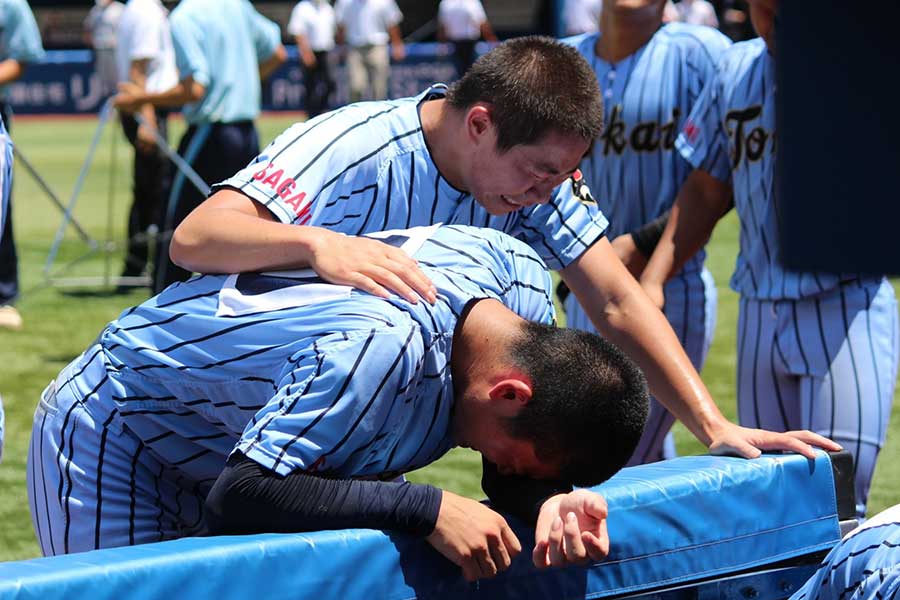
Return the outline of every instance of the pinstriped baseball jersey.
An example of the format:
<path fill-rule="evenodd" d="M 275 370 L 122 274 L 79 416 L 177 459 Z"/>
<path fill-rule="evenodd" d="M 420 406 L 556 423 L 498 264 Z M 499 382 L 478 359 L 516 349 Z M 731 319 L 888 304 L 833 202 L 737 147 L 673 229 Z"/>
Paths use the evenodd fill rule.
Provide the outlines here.
<path fill-rule="evenodd" d="M 582 35 L 561 40 L 574 46 L 590 63 L 600 83 L 604 98 L 605 128 L 580 168 L 602 211 L 610 220 L 609 235 L 611 239 L 628 232 L 659 216 L 673 204 L 678 191 L 691 169 L 674 147 L 675 138 L 705 84 L 713 75 L 718 57 L 730 43 L 727 37 L 708 27 L 672 23 L 661 27 L 646 44 L 631 55 L 614 64 L 597 57 L 595 48 L 601 34 Z M 665 314 L 695 367 L 700 371 L 712 339 L 716 310 L 716 291 L 712 276 L 703 269 L 704 254 L 701 250 L 665 288 Z M 637 464 L 669 458 L 675 453 L 665 450 L 665 439 L 675 418 L 654 399 L 645 432 L 629 464 Z M 568 326 L 592 332 L 596 329 L 574 295 L 570 295 L 565 304 Z"/>
<path fill-rule="evenodd" d="M 607 222 L 596 206 L 584 204 L 573 195 L 570 181 L 557 188 L 549 203 L 501 216 L 491 216 L 470 194 L 456 189 L 443 177 L 432 160 L 423 135 L 418 109 L 422 102 L 444 96 L 445 87 L 438 84 L 417 97 L 383 102 L 356 103 L 289 128 L 267 147 L 251 165 L 219 185 L 236 188 L 268 208 L 279 222 L 315 225 L 350 234 L 439 223 L 472 225 L 501 230 L 531 245 L 553 270 L 566 266 L 606 232 Z"/>
<path fill-rule="evenodd" d="M 393 232 L 388 243 L 420 245 L 414 255 L 440 291 L 438 303 L 412 305 L 398 298 L 385 300 L 348 288 L 324 284 L 311 272 L 202 276 L 174 287 L 126 312 L 103 331 L 97 344 L 58 377 L 55 394 L 74 393 L 94 419 L 112 430 L 128 429 L 161 461 L 176 468 L 191 482 L 215 479 L 233 448 L 283 475 L 296 469 L 350 476 L 373 476 L 409 470 L 432 462 L 452 446 L 448 424 L 454 399 L 448 364 L 454 327 L 465 304 L 473 298 L 496 298 L 524 318 L 548 323 L 554 320 L 549 277 L 541 260 L 526 246 L 496 231 L 452 226 Z"/>
<path fill-rule="evenodd" d="M 900 594 L 900 504 L 879 513 L 862 527 L 848 534 L 826 557 L 813 576 L 792 596 L 789 600 L 883 600 L 897 598 Z"/>
<path fill-rule="evenodd" d="M 611 221 L 608 233 L 611 239 L 649 222 L 670 208 L 681 185 L 692 169 L 674 148 L 676 136 L 704 86 L 714 73 L 717 60 L 730 43 L 727 37 L 712 28 L 672 22 L 660 28 L 645 45 L 629 56 L 614 64 L 599 58 L 594 50 L 600 33 L 561 40 L 574 45 L 592 66 L 603 91 L 605 130 L 595 142 L 590 155 L 581 163 L 581 170 L 602 212 Z M 700 270 L 705 255 L 699 252 L 685 267 L 686 272 Z"/>
<path fill-rule="evenodd" d="M 721 181 L 730 181 L 733 187 L 735 204 L 741 221 L 740 249 L 731 283 L 733 289 L 744 297 L 764 300 L 805 298 L 836 288 L 840 281 L 855 278 L 856 274 L 844 275 L 791 271 L 782 267 L 778 239 L 778 200 L 775 182 L 775 155 L 777 143 L 775 107 L 775 63 L 761 38 L 733 45 L 723 56 L 715 78 L 701 96 L 676 141 L 676 146 L 690 164 L 709 173 Z"/>
<path fill-rule="evenodd" d="M 13 145 L 2 119 L 0 117 L 0 237 L 2 234 L 8 213 L 9 200 L 12 186 L 13 152 Z"/>

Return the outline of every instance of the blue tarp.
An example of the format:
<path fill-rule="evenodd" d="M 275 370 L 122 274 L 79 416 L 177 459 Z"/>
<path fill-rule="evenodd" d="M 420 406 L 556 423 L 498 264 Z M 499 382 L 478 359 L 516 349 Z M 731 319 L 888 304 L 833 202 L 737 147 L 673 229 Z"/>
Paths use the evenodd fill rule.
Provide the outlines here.
<path fill-rule="evenodd" d="M 599 598 L 727 574 L 832 547 L 840 537 L 830 458 L 822 452 L 814 463 L 797 455 L 768 455 L 755 460 L 721 457 L 688 457 L 626 469 L 596 489 L 608 499 L 611 552 L 607 560 L 584 567 L 538 571 L 530 563 L 533 531 L 510 518 L 524 549 L 508 571 L 495 578 L 468 585 L 455 568 L 421 539 L 371 530 L 354 530 L 189 539 L 19 562 L 0 563 L 0 599 L 31 598 L 44 600 L 185 598 L 218 600 L 273 597 L 310 598 Z"/>

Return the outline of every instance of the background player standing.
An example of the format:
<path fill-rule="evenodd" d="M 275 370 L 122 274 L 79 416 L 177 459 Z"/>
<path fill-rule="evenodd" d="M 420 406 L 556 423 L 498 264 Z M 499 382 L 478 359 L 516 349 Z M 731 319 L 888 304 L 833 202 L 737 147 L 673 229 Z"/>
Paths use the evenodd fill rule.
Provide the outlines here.
<path fill-rule="evenodd" d="M 36 411 L 29 460 L 29 492 L 37 536 L 46 555 L 142 543 L 206 532 L 215 534 L 355 528 L 386 528 L 425 536 L 439 552 L 462 567 L 467 580 L 493 576 L 506 568 L 521 546 L 503 518 L 480 503 L 427 485 L 393 481 L 398 474 L 429 464 L 458 444 L 479 451 L 489 464 L 487 490 L 529 520 L 537 519 L 535 564 L 543 566 L 603 558 L 607 551 L 605 503 L 597 493 L 571 488 L 603 482 L 622 466 L 639 437 L 647 411 L 646 383 L 639 369 L 618 350 L 597 336 L 555 327 L 549 275 L 533 250 L 498 231 L 449 226 L 391 231 L 385 240 L 416 256 L 436 283 L 440 299 L 435 305 L 380 298 L 342 286 L 323 285 L 308 271 L 193 278 L 126 312 L 48 386 Z M 503 491 L 505 481 L 514 481 L 527 497 Z"/>
<path fill-rule="evenodd" d="M 387 296 L 386 286 L 414 301 L 415 290 L 434 301 L 426 279 L 405 256 L 399 257 L 385 244 L 344 235 L 438 223 L 472 224 L 505 231 L 529 243 L 580 298 L 590 298 L 589 313 L 600 331 L 643 367 L 653 392 L 712 450 L 757 457 L 760 448 L 796 450 L 812 457 L 810 448 L 790 435 L 741 428 L 727 421 L 715 405 L 665 319 L 616 256 L 604 234 L 608 223 L 593 201 L 576 195 L 570 177 L 602 127 L 602 105 L 594 72 L 576 50 L 546 37 L 510 39 L 479 58 L 470 70 L 448 90 L 440 84 L 414 98 L 354 104 L 286 130 L 247 168 L 217 186 L 215 193 L 184 221 L 174 235 L 170 253 L 177 262 L 198 272 L 240 272 L 311 266 L 325 279 Z M 839 447 L 822 440 L 830 450 Z"/>
<path fill-rule="evenodd" d="M 405 49 L 399 26 L 403 16 L 394 0 L 337 0 L 334 8 L 338 27 L 337 39 L 347 46 L 347 70 L 349 81 L 351 103 L 364 99 L 381 100 L 388 98 L 388 84 L 390 73 L 390 59 L 399 62 L 405 58 Z M 391 48 L 388 53 L 388 42 Z"/>
<path fill-rule="evenodd" d="M 179 143 L 178 152 L 205 182 L 215 182 L 241 168 L 253 159 L 260 149 L 254 120 L 260 112 L 261 84 L 287 57 L 280 40 L 280 27 L 257 12 L 248 0 L 182 0 L 170 16 L 170 23 L 180 81 L 168 90 L 152 92 L 131 84 L 122 84 L 115 105 L 126 111 L 137 111 L 145 104 L 166 108 L 185 105 L 182 112 L 190 125 Z M 159 291 L 171 283 L 187 279 L 191 275 L 168 259 L 168 236 L 187 214 L 203 200 L 203 195 L 179 172 L 173 180 L 162 233 L 158 244 L 157 275 L 153 290 Z"/>
<path fill-rule="evenodd" d="M 87 44 L 93 48 L 95 73 L 100 77 L 104 96 L 115 93 L 117 80 L 117 66 L 115 54 L 118 23 L 125 6 L 124 4 L 115 0 L 95 0 L 95 4 L 89 12 L 83 24 Z"/>
<path fill-rule="evenodd" d="M 725 36 L 710 28 L 683 24 L 662 24 L 664 0 L 627 1 L 605 0 L 600 17 L 600 33 L 564 40 L 573 44 L 592 66 L 604 96 L 605 129 L 579 168 L 604 214 L 610 221 L 608 235 L 619 256 L 637 278 L 651 251 L 636 247 L 630 232 L 650 223 L 668 211 L 691 168 L 674 147 L 675 138 L 706 82 L 712 77 L 718 57 L 731 43 Z M 715 284 L 705 265 L 702 251 L 666 284 L 664 313 L 695 368 L 701 370 L 714 333 L 717 298 Z M 631 464 L 638 464 L 672 457 L 675 444 L 666 444 L 675 417 L 653 399 L 648 424 Z M 590 331 L 597 331 L 573 294 L 564 300 L 568 326 Z"/>
<path fill-rule="evenodd" d="M 42 59 L 44 55 L 40 35 L 33 15 L 26 0 L 1 0 L 0 5 L 0 115 L 3 119 L 7 133 L 12 130 L 12 110 L 6 99 L 7 85 L 22 76 L 28 64 Z M 12 200 L 11 195 L 8 199 L 4 228 L 0 233 L 0 326 L 19 330 L 23 324 L 21 316 L 13 304 L 19 293 L 18 262 L 13 231 L 12 214 Z"/>
<path fill-rule="evenodd" d="M 123 112 L 120 117 L 124 133 L 134 148 L 133 171 L 133 199 L 128 222 L 128 245 L 122 277 L 138 277 L 145 271 L 150 255 L 149 231 L 154 228 L 159 232 L 162 228 L 162 214 L 171 184 L 171 172 L 168 158 L 157 145 L 153 130 L 167 139 L 167 111 L 146 103 L 139 110 L 145 124 L 140 126 L 134 116 Z M 153 93 L 169 90 L 179 82 L 168 19 L 168 12 L 159 0 L 129 0 L 119 22 L 116 56 L 119 82 L 128 82 L 145 92 Z M 155 261 L 151 276 L 155 282 L 158 266 Z M 129 289 L 122 285 L 121 291 Z"/>
<path fill-rule="evenodd" d="M 328 110 L 329 97 L 335 88 L 330 55 L 335 46 L 336 23 L 334 10 L 328 0 L 302 0 L 293 8 L 287 28 L 288 33 L 295 39 L 304 75 L 304 85 L 306 92 L 306 105 L 308 117 L 313 118 Z"/>
<path fill-rule="evenodd" d="M 458 76 L 462 76 L 469 68 L 475 60 L 475 46 L 481 38 L 489 42 L 496 42 L 497 40 L 480 0 L 441 0 L 438 10 L 438 29 L 437 36 L 438 40 L 452 42 L 454 49 L 454 59 Z"/>
<path fill-rule="evenodd" d="M 791 199 L 779 198 L 776 176 L 775 0 L 753 0 L 750 5 L 753 24 L 762 37 L 735 45 L 723 55 L 715 78 L 706 86 L 675 144 L 695 169 L 684 186 L 694 192 L 680 195 L 665 233 L 641 279 L 652 298 L 662 298 L 661 281 L 708 238 L 716 221 L 727 209 L 732 193 L 741 224 L 740 248 L 730 286 L 741 295 L 738 330 L 737 400 L 741 424 L 773 430 L 810 429 L 837 441 L 853 454 L 858 518 L 864 518 L 869 487 L 880 448 L 884 442 L 891 409 L 898 358 L 897 304 L 891 284 L 882 276 L 791 271 L 781 265 L 778 226 L 778 205 Z"/>

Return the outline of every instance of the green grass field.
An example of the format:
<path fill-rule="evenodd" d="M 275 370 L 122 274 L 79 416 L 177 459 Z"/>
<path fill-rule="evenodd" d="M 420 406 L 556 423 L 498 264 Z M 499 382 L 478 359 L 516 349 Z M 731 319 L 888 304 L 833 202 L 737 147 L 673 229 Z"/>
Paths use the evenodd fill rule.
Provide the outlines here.
<path fill-rule="evenodd" d="M 112 295 L 110 287 L 96 286 L 72 288 L 63 279 L 51 285 L 44 273 L 45 260 L 62 217 L 21 165 L 16 167 L 14 221 L 19 253 L 23 295 L 18 306 L 25 320 L 25 329 L 16 333 L 0 329 L 0 388 L 7 414 L 6 451 L 0 469 L 0 561 L 30 558 L 39 553 L 31 526 L 25 482 L 25 466 L 34 405 L 47 382 L 92 341 L 104 324 L 117 316 L 123 309 L 146 299 L 146 291 L 136 290 L 127 295 Z M 53 270 L 62 278 L 114 275 L 121 269 L 121 250 L 129 199 L 131 151 L 115 123 L 106 130 L 74 211 L 76 218 L 105 250 L 85 255 L 87 248 L 70 227 Z M 97 125 L 92 119 L 55 119 L 18 120 L 14 125 L 13 136 L 18 147 L 66 203 Z M 733 215 L 720 224 L 709 249 L 709 265 L 719 285 L 719 318 L 715 341 L 702 376 L 726 416 L 735 417 L 734 371 L 737 303 L 735 294 L 726 287 L 734 259 L 738 229 Z M 434 465 L 411 475 L 412 480 L 434 483 L 455 492 L 480 498 L 480 462 L 471 451 L 456 450 Z M 900 411 L 894 410 L 888 441 L 878 466 L 869 503 L 870 515 L 900 500 Z M 265 144 L 294 120 L 288 116 L 268 116 L 260 120 L 260 137 Z M 675 427 L 678 449 L 681 454 L 698 454 L 705 450 L 681 425 Z M 175 126 L 171 140 L 180 137 L 180 127 Z M 78 260 L 70 269 L 64 266 Z"/>

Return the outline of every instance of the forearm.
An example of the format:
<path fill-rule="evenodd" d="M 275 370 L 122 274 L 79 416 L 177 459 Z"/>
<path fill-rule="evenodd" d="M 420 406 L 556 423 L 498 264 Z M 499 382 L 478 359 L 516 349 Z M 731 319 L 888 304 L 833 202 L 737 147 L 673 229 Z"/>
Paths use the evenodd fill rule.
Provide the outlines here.
<path fill-rule="evenodd" d="M 601 240 L 561 272 L 563 279 L 582 305 L 594 324 L 602 334 L 628 354 L 644 371 L 652 394 L 681 421 L 702 442 L 708 445 L 711 439 L 711 432 L 725 421 L 661 311 L 650 300 L 638 284 L 616 257 L 607 240 Z"/>
<path fill-rule="evenodd" d="M 731 191 L 728 185 L 718 181 L 702 171 L 693 171 L 685 182 L 672 208 L 666 225 L 641 276 L 641 283 L 647 285 L 663 285 L 683 267 L 707 242 L 717 222 L 731 207 Z"/>
<path fill-rule="evenodd" d="M 17 80 L 25 73 L 25 65 L 16 59 L 7 59 L 0 62 L 0 85 L 5 85 Z"/>
<path fill-rule="evenodd" d="M 199 101 L 205 94 L 205 87 L 195 81 L 190 77 L 181 81 L 173 87 L 165 91 L 154 93 L 143 92 L 137 100 L 144 103 L 148 103 L 156 107 L 165 108 L 173 108 Z"/>
<path fill-rule="evenodd" d="M 184 268 L 203 273 L 227 273 L 309 267 L 313 247 L 320 237 L 329 233 L 318 228 L 285 224 L 275 221 L 265 208 L 235 190 L 225 189 L 217 192 L 187 216 L 174 232 L 170 248 L 171 260 Z"/>
<path fill-rule="evenodd" d="M 259 70 L 260 80 L 263 81 L 267 80 L 286 60 L 287 56 L 286 52 L 283 46 L 279 45 L 271 56 L 267 59 L 259 64 Z"/>
<path fill-rule="evenodd" d="M 216 481 L 205 502 L 204 515 L 208 534 L 213 535 L 307 531 L 355 528 L 387 529 L 425 536 L 434 530 L 441 502 L 441 490 L 432 486 L 400 482 L 388 482 L 325 478 L 298 472 L 282 477 L 238 453 L 231 458 Z"/>

